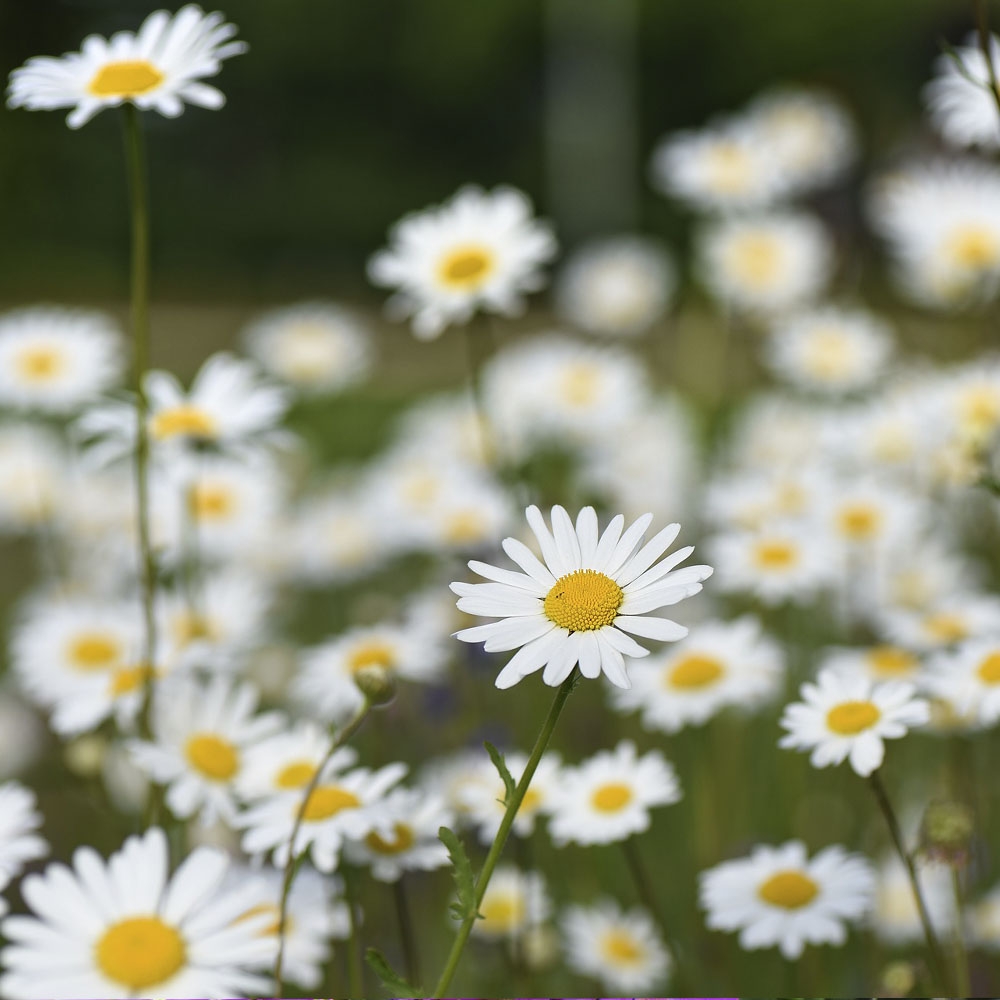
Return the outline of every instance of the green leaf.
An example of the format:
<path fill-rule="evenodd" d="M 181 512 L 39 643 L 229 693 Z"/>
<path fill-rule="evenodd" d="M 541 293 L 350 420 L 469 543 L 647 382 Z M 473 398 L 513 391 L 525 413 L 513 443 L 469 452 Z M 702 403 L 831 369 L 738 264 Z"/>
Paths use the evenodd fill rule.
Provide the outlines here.
<path fill-rule="evenodd" d="M 484 745 L 489 755 L 491 760 L 503 782 L 505 788 L 506 794 L 503 804 L 505 805 L 511 801 L 516 789 L 516 783 L 507 766 L 503 756 L 491 742 L 485 740 Z"/>
<path fill-rule="evenodd" d="M 475 881 L 471 864 L 463 846 L 456 834 L 443 825 L 439 830 L 439 838 L 447 848 L 452 865 L 457 891 L 457 902 L 451 904 L 451 911 L 457 919 L 464 920 L 471 916 L 479 917 L 475 896 Z"/>
<path fill-rule="evenodd" d="M 420 991 L 407 982 L 403 977 L 396 973 L 382 953 L 377 948 L 367 947 L 365 955 L 365 960 L 374 971 L 383 985 L 391 992 L 394 997 L 415 997 L 419 995 Z"/>

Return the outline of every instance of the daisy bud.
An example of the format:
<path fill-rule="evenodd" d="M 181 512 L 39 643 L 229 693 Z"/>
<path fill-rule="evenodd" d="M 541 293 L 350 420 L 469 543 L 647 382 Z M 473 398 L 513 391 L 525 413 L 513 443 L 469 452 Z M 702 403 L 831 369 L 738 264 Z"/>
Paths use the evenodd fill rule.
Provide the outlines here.
<path fill-rule="evenodd" d="M 97 776 L 101 771 L 107 750 L 107 742 L 105 738 L 95 734 L 90 734 L 74 740 L 67 745 L 64 752 L 64 758 L 67 768 L 78 776 L 86 778 Z"/>
<path fill-rule="evenodd" d="M 908 997 L 916 985 L 916 973 L 912 963 L 905 961 L 895 961 L 885 967 L 881 976 L 880 995 L 891 997 Z"/>
<path fill-rule="evenodd" d="M 975 830 L 974 818 L 970 809 L 963 803 L 951 800 L 939 800 L 930 803 L 925 811 L 921 826 L 921 850 L 927 857 L 956 866 L 964 865 L 968 859 Z"/>
<path fill-rule="evenodd" d="M 395 698 L 397 687 L 393 673 L 379 665 L 371 664 L 358 669 L 354 674 L 354 682 L 372 706 L 385 706 Z"/>

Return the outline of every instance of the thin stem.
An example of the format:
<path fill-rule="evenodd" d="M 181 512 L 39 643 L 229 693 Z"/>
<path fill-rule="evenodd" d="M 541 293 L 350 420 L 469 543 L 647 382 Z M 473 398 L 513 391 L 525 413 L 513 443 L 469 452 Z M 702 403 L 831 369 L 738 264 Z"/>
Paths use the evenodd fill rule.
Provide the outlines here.
<path fill-rule="evenodd" d="M 905 847 L 900 826 L 878 771 L 876 770 L 869 776 L 868 780 L 889 829 L 890 835 L 897 853 L 903 863 L 908 875 L 926 940 L 931 971 L 939 987 L 946 986 L 945 967 L 941 949 L 934 930 L 919 883 L 913 859 Z"/>
<path fill-rule="evenodd" d="M 963 929 L 961 916 L 964 912 L 964 896 L 961 879 L 961 874 L 957 865 L 950 863 L 951 878 L 955 904 L 956 919 L 954 923 L 953 944 L 953 955 L 955 968 L 957 997 L 971 997 L 969 960 L 963 934 Z"/>
<path fill-rule="evenodd" d="M 578 669 L 574 668 L 573 672 L 560 687 L 534 745 L 530 756 L 512 797 L 507 803 L 505 813 L 475 885 L 476 911 L 481 903 L 516 816 L 567 699 L 579 679 Z M 460 927 L 433 995 L 436 1000 L 444 996 L 456 971 L 477 914 L 475 912 L 465 917 Z"/>
<path fill-rule="evenodd" d="M 320 780 L 323 771 L 337 749 L 344 745 L 360 727 L 372 707 L 367 697 L 360 709 L 336 736 L 331 740 L 331 744 L 324 758 L 316 768 L 304 790 L 304 794 L 293 824 L 289 840 L 288 856 L 286 861 L 279 909 L 278 932 L 278 949 L 275 963 L 274 976 L 279 997 L 283 992 L 282 975 L 285 949 L 288 902 L 299 862 L 305 856 L 304 851 L 300 858 L 296 858 L 295 847 L 304 818 L 307 806 Z"/>
<path fill-rule="evenodd" d="M 364 997 L 362 948 L 361 943 L 355 875 L 352 869 L 344 869 L 345 900 L 348 908 L 349 918 L 348 983 L 349 997 L 353 1000 Z"/>
<path fill-rule="evenodd" d="M 496 438 L 487 415 L 482 388 L 482 371 L 495 349 L 492 324 L 488 321 L 477 324 L 470 322 L 465 324 L 463 330 L 469 383 L 479 431 L 484 464 L 499 474 L 501 465 Z"/>
<path fill-rule="evenodd" d="M 1000 114 L 1000 87 L 998 83 L 997 72 L 993 62 L 991 39 L 988 18 L 988 5 L 987 0 L 976 0 L 976 16 L 980 48 L 986 65 L 988 82 L 994 101 Z"/>
<path fill-rule="evenodd" d="M 393 883 L 393 889 L 407 981 L 415 987 L 420 981 L 420 975 L 419 954 L 416 946 L 414 929 L 410 911 L 405 883 L 405 873 Z"/>

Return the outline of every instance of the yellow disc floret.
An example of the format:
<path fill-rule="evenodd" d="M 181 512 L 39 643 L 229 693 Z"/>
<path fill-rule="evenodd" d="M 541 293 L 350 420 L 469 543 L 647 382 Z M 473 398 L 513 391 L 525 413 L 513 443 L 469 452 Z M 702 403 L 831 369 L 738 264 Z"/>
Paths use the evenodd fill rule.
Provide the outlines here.
<path fill-rule="evenodd" d="M 95 953 L 97 965 L 107 978 L 126 987 L 129 995 L 148 995 L 144 991 L 168 981 L 182 969 L 186 961 L 186 950 L 184 940 L 178 931 L 156 916 L 142 916 L 124 919 L 110 926 L 97 943 Z"/>
<path fill-rule="evenodd" d="M 833 732 L 839 735 L 852 736 L 870 728 L 878 722 L 881 717 L 881 711 L 869 700 L 853 700 L 840 703 L 828 711 L 826 719 L 828 728 Z"/>
<path fill-rule="evenodd" d="M 146 60 L 124 60 L 106 64 L 99 69 L 90 82 L 87 88 L 92 95 L 99 97 L 108 97 L 128 99 L 149 92 L 163 83 L 165 77 L 159 70 Z"/>
<path fill-rule="evenodd" d="M 812 901 L 819 892 L 819 887 L 815 881 L 803 872 L 795 870 L 788 870 L 776 873 L 766 880 L 758 889 L 759 897 L 769 904 L 789 910 L 802 908 Z"/>
<path fill-rule="evenodd" d="M 554 624 L 572 631 L 593 631 L 612 625 L 624 600 L 624 592 L 613 579 L 592 569 L 574 571 L 559 578 L 544 599 L 544 613 Z"/>

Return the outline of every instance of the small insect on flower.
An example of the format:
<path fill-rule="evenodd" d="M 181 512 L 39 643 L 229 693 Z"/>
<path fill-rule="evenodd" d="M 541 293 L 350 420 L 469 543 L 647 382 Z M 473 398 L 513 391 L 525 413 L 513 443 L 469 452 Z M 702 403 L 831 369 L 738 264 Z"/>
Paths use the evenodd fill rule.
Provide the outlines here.
<path fill-rule="evenodd" d="M 8 106 L 38 110 L 73 108 L 66 122 L 72 128 L 79 128 L 105 108 L 130 103 L 142 110 L 154 110 L 167 117 L 179 117 L 186 103 L 210 109 L 220 109 L 226 100 L 220 91 L 200 81 L 219 72 L 223 60 L 247 51 L 245 42 L 231 41 L 238 28 L 225 22 L 221 12 L 207 14 L 191 3 L 173 15 L 161 10 L 150 14 L 137 32 L 119 31 L 108 40 L 94 34 L 85 38 L 80 52 L 64 54 L 61 58 L 34 57 L 12 73 L 8 93 Z"/>
<path fill-rule="evenodd" d="M 491 582 L 484 584 L 453 583 L 450 588 L 459 595 L 458 608 L 474 615 L 500 618 L 495 622 L 462 630 L 455 636 L 466 643 L 483 641 L 486 652 L 520 649 L 497 676 L 496 687 L 505 689 L 544 666 L 543 681 L 552 687 L 562 683 L 578 663 L 583 677 L 596 678 L 603 672 L 617 687 L 630 687 L 624 657 L 644 657 L 650 652 L 625 633 L 663 641 L 675 641 L 687 635 L 687 627 L 649 613 L 698 593 L 713 570 L 704 564 L 673 571 L 694 549 L 689 545 L 660 560 L 679 532 L 680 524 L 670 524 L 643 545 L 653 514 L 645 514 L 623 532 L 625 518 L 618 514 L 599 537 L 595 508 L 583 507 L 574 525 L 564 507 L 554 506 L 551 512 L 552 532 L 534 504 L 526 509 L 527 520 L 541 548 L 543 563 L 522 542 L 510 537 L 501 543 L 506 553 L 525 572 L 517 572 L 470 560 L 469 568 Z"/>

